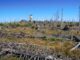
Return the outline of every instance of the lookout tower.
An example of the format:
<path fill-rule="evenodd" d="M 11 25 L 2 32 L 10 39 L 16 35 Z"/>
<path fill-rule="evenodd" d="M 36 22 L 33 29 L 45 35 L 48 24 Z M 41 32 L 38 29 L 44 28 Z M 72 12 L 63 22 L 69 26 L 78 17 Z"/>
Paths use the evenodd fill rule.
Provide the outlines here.
<path fill-rule="evenodd" d="M 32 22 L 32 15 L 33 14 L 29 15 L 29 22 Z"/>

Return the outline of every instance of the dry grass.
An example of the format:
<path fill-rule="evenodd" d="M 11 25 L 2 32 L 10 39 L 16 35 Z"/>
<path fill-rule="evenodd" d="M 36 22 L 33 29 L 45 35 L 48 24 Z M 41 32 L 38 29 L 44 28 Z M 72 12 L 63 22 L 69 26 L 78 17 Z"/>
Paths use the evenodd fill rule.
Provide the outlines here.
<path fill-rule="evenodd" d="M 71 52 L 70 53 L 70 49 L 74 46 L 75 46 L 76 43 L 72 41 L 57 41 L 59 40 L 55 41 L 43 40 L 42 39 L 34 38 L 0 38 L 0 42 L 10 42 L 23 43 L 35 44 L 36 45 L 45 47 L 50 48 L 56 53 L 58 54 L 59 53 L 63 54 L 64 56 L 68 56 L 78 58 L 80 57 L 80 49 L 77 49 Z M 21 31 L 31 35 L 35 33 L 37 31 L 28 27 L 18 27 L 16 28 L 5 29 L 10 33 L 13 32 L 17 32 L 15 33 L 20 32 L 21 32 Z M 64 32 L 66 31 L 58 30 L 49 30 L 47 29 L 43 32 L 46 32 L 44 33 L 48 35 L 51 34 L 69 34 L 80 35 L 80 31 L 78 32 L 74 30 L 68 31 Z M 13 60 L 17 60 L 13 57 L 11 58 L 10 59 Z M 12 58 L 13 58 L 14 59 L 12 59 Z M 9 60 L 9 59 L 8 59 L 8 60 Z"/>
<path fill-rule="evenodd" d="M 62 54 L 64 56 L 68 56 L 74 58 L 72 57 L 79 58 L 80 56 L 80 49 L 77 49 L 71 52 L 70 51 L 71 48 L 74 47 L 76 43 L 72 41 L 51 41 L 47 40 L 46 42 L 46 40 L 38 39 L 34 39 L 32 38 L 33 39 L 29 38 L 15 39 L 6 39 L 2 38 L 1 40 L 0 38 L 0 42 L 13 42 L 20 43 L 24 43 L 28 44 L 26 43 L 33 44 L 39 46 L 46 47 L 53 50 L 54 52 L 54 53 L 58 54 Z"/>

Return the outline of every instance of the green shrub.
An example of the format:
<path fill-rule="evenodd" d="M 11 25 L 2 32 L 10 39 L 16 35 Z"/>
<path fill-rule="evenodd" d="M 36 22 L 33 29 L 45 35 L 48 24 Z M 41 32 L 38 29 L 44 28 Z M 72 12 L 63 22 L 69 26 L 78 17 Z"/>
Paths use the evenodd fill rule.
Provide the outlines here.
<path fill-rule="evenodd" d="M 62 41 L 64 39 L 60 38 L 58 38 L 52 37 L 54 38 L 50 38 L 47 40 L 54 41 Z"/>
<path fill-rule="evenodd" d="M 27 27 L 32 27 L 32 24 L 30 23 L 26 24 L 23 25 Z"/>
<path fill-rule="evenodd" d="M 42 37 L 43 40 L 47 40 L 47 37 L 45 36 Z"/>
<path fill-rule="evenodd" d="M 49 38 L 49 40 L 54 41 L 57 39 L 55 38 Z"/>
<path fill-rule="evenodd" d="M 4 26 L 4 24 L 2 23 L 0 23 L 0 26 Z"/>

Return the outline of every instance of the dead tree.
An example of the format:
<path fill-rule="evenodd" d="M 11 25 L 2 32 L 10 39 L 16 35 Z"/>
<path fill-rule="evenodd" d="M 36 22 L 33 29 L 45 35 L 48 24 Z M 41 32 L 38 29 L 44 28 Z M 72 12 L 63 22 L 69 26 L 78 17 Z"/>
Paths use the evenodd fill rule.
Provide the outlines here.
<path fill-rule="evenodd" d="M 80 29 L 80 5 L 79 7 L 79 31 Z"/>
<path fill-rule="evenodd" d="M 63 7 L 61 10 L 61 30 L 63 27 Z"/>
<path fill-rule="evenodd" d="M 72 51 L 76 49 L 80 46 L 80 41 L 78 44 L 71 49 L 69 50 Z"/>

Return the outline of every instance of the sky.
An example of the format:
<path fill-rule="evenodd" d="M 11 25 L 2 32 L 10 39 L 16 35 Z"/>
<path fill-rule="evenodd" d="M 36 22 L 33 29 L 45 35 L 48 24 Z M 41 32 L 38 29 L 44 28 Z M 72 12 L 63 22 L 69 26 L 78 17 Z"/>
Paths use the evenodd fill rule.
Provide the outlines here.
<path fill-rule="evenodd" d="M 29 18 L 28 18 L 31 13 L 33 17 L 33 20 L 50 20 L 52 17 L 53 21 L 56 17 L 58 11 L 59 19 L 60 21 L 61 17 L 61 10 L 63 7 L 63 20 L 68 21 L 74 21 L 72 20 L 77 21 L 78 21 L 79 9 L 78 9 L 80 4 L 80 0 L 0 0 L 0 22 L 5 22 L 9 21 L 7 22 L 12 21 L 20 21 L 22 19 L 29 20 Z"/>

